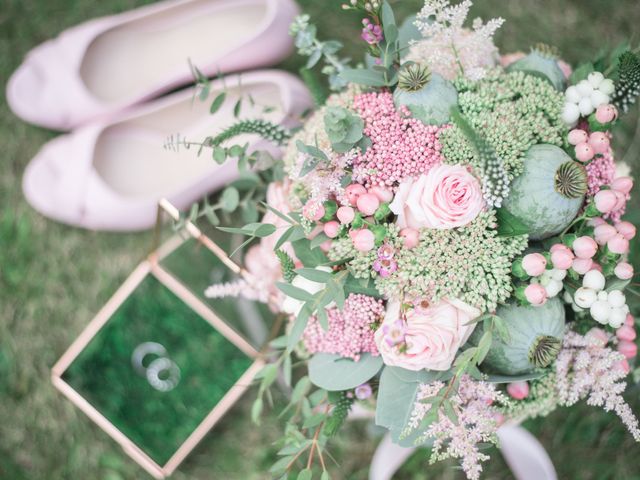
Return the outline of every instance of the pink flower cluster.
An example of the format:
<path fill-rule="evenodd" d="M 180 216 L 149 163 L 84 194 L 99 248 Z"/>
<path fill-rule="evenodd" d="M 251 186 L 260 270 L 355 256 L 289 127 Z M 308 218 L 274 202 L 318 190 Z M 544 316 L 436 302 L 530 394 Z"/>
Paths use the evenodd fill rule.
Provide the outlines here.
<path fill-rule="evenodd" d="M 438 412 L 436 418 L 418 439 L 416 443 L 430 439 L 434 439 L 431 462 L 448 458 L 459 458 L 463 470 L 469 479 L 479 479 L 482 471 L 481 462 L 488 460 L 489 456 L 481 452 L 481 444 L 496 443 L 499 413 L 495 404 L 506 404 L 506 398 L 495 388 L 495 384 L 473 380 L 469 375 L 462 375 L 460 379 L 458 391 L 449 398 L 457 418 L 452 418 L 441 408 Z M 441 406 L 442 402 L 430 401 L 447 387 L 441 380 L 426 384 L 419 386 L 412 412 L 408 424 L 407 433 L 422 428 L 422 421 L 436 404 Z"/>
<path fill-rule="evenodd" d="M 373 24 L 368 18 L 364 18 L 362 22 L 363 26 L 361 37 L 364 41 L 371 45 L 381 42 L 383 39 L 383 33 L 381 25 Z"/>
<path fill-rule="evenodd" d="M 358 294 L 350 294 L 345 301 L 343 309 L 333 308 L 326 310 L 329 321 L 329 328 L 325 331 L 316 318 L 312 317 L 305 330 L 303 338 L 306 349 L 311 353 L 330 353 L 359 360 L 360 354 L 366 352 L 379 355 L 374 338 L 375 328 L 384 315 L 384 306 L 382 301 L 366 295 Z"/>
<path fill-rule="evenodd" d="M 600 341 L 592 335 L 582 336 L 569 330 L 565 335 L 563 342 L 563 347 L 556 361 L 556 389 L 560 405 L 571 406 L 585 398 L 588 405 L 601 407 L 606 411 L 614 411 L 622 421 L 636 441 L 640 441 L 640 425 L 632 410 L 622 396 L 626 386 L 624 380 L 628 371 L 622 363 L 624 359 L 623 355 L 608 348 Z"/>
<path fill-rule="evenodd" d="M 439 133 L 444 127 L 428 126 L 414 118 L 410 118 L 410 112 L 404 107 L 400 112 L 395 107 L 392 94 L 387 92 L 379 93 L 372 92 L 356 95 L 353 105 L 365 123 L 364 134 L 371 139 L 372 144 L 364 154 L 359 154 L 354 160 L 354 179 L 368 187 L 377 185 L 391 187 L 409 177 L 416 177 L 427 172 L 434 166 L 442 163 L 441 146 L 438 140 Z"/>
<path fill-rule="evenodd" d="M 610 147 L 604 154 L 596 157 L 585 166 L 587 173 L 588 189 L 587 196 L 593 196 L 599 192 L 600 188 L 605 185 L 607 185 L 613 181 L 615 174 L 615 163 L 612 151 Z"/>

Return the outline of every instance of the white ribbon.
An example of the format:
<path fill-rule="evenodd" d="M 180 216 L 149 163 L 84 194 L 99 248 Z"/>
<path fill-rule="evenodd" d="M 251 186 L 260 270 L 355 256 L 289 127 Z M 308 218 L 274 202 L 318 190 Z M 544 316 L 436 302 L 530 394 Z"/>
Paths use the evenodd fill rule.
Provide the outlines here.
<path fill-rule="evenodd" d="M 500 442 L 500 450 L 506 462 L 517 480 L 557 480 L 557 475 L 553 465 L 545 449 L 535 437 L 525 429 L 518 425 L 504 425 L 497 431 Z M 387 431 L 375 452 L 370 467 L 369 480 L 391 480 L 396 472 L 417 448 L 403 448 L 393 443 L 390 435 Z"/>

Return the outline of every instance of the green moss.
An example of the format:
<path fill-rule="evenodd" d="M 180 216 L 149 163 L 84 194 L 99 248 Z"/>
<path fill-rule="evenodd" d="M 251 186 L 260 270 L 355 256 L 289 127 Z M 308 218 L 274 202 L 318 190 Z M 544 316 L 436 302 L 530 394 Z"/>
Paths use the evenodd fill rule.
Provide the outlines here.
<path fill-rule="evenodd" d="M 152 276 L 148 276 L 122 305 L 64 374 L 63 378 L 103 415 L 160 465 L 164 464 L 236 382 L 253 361 Z M 166 348 L 169 358 L 179 366 L 181 378 L 177 386 L 169 392 L 160 392 L 151 387 L 146 378 L 139 375 L 132 367 L 131 356 L 137 345 L 148 341 L 158 342 Z"/>

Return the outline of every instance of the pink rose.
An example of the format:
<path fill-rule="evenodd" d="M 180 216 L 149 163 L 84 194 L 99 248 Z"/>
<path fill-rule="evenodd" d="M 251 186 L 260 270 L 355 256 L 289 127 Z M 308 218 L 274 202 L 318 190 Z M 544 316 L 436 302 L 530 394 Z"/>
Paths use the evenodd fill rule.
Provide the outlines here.
<path fill-rule="evenodd" d="M 416 229 L 422 228 L 447 229 L 463 226 L 474 220 L 484 207 L 484 201 L 480 185 L 477 179 L 462 166 L 440 165 L 431 169 L 426 175 L 422 175 L 415 179 L 410 179 L 401 183 L 390 208 L 398 217 L 397 224 L 402 228 L 410 227 Z"/>
<path fill-rule="evenodd" d="M 459 349 L 467 340 L 476 325 L 469 323 L 481 314 L 479 310 L 457 299 L 443 299 L 438 304 L 423 308 L 415 308 L 406 312 L 406 324 L 401 318 L 401 304 L 397 301 L 389 302 L 384 320 L 380 328 L 375 332 L 375 341 L 385 364 L 415 371 L 424 369 L 445 371 L 450 368 Z M 388 341 L 387 334 L 392 331 L 402 332 L 402 338 Z M 400 329 L 398 323 L 404 324 Z"/>

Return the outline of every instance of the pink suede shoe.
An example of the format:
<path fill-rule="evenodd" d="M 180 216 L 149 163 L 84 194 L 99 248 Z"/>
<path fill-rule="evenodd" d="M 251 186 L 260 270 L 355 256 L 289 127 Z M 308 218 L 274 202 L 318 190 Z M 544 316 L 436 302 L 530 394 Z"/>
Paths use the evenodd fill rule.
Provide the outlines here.
<path fill-rule="evenodd" d="M 290 127 L 296 126 L 302 113 L 312 105 L 311 98 L 303 83 L 290 73 L 272 70 L 264 70 L 229 76 L 212 83 L 209 101 L 193 100 L 193 89 L 182 91 L 138 107 L 117 120 L 94 123 L 46 143 L 27 167 L 23 180 L 23 191 L 29 203 L 44 215 L 67 224 L 98 230 L 123 231 L 147 229 L 154 224 L 158 200 L 165 197 L 179 208 L 185 208 L 208 193 L 226 185 L 238 177 L 236 165 L 231 159 L 219 166 L 212 158 L 211 151 L 205 148 L 199 156 L 197 147 L 174 150 L 163 148 L 168 136 L 178 134 L 192 141 L 201 141 L 208 135 L 215 135 L 238 120 L 232 112 L 238 98 L 244 98 L 239 119 L 261 118 Z M 254 136 L 232 140 L 231 145 L 251 142 L 254 149 L 269 147 L 275 155 L 281 154 L 281 150 Z M 213 116 L 209 111 L 211 102 L 224 88 L 227 96 L 223 105 Z"/>
<path fill-rule="evenodd" d="M 54 129 L 68 130 L 94 119 L 112 114 L 194 80 L 188 64 L 189 60 L 206 76 L 272 65 L 285 58 L 291 52 L 292 40 L 288 34 L 288 27 L 298 10 L 293 0 L 168 0 L 117 15 L 96 19 L 67 30 L 57 37 L 35 48 L 9 80 L 7 87 L 7 100 L 12 110 L 25 121 Z"/>

